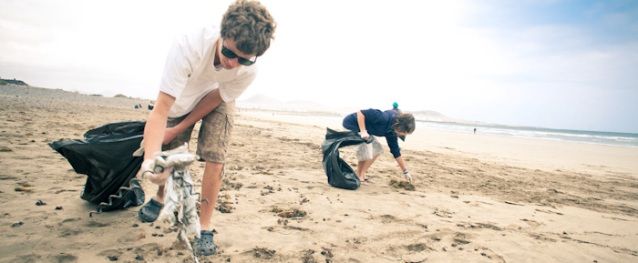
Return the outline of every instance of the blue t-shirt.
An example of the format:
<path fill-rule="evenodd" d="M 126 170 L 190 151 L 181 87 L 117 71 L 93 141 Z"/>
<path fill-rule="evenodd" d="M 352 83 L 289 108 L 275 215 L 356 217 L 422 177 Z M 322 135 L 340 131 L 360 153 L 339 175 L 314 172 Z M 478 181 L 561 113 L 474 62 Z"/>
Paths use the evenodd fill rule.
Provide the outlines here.
<path fill-rule="evenodd" d="M 383 111 L 376 109 L 361 110 L 361 111 L 365 117 L 365 124 L 368 134 L 376 136 L 384 136 L 392 154 L 396 158 L 401 157 L 400 149 L 398 143 L 398 138 L 392 127 L 398 113 L 394 110 Z M 344 128 L 356 132 L 361 132 L 357 120 L 357 116 L 356 112 L 346 116 L 343 121 Z"/>

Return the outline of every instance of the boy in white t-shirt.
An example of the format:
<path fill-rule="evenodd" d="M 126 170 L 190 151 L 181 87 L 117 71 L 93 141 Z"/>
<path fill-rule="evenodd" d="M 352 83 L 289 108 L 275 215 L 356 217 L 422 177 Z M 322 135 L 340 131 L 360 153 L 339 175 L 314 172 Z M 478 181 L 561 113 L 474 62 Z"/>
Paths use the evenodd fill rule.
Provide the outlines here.
<path fill-rule="evenodd" d="M 140 170 L 140 177 L 149 177 L 152 182 L 160 185 L 156 195 L 139 210 L 139 218 L 145 222 L 154 222 L 163 206 L 164 196 L 164 185 L 163 177 L 153 173 L 151 166 L 152 160 L 159 151 L 175 148 L 189 141 L 194 124 L 198 121 L 202 120 L 198 138 L 197 153 L 198 158 L 206 162 L 202 182 L 200 220 L 202 232 L 194 247 L 198 255 L 213 255 L 216 250 L 211 229 L 211 218 L 222 182 L 221 178 L 230 134 L 233 126 L 234 101 L 248 86 L 254 80 L 256 73 L 255 61 L 268 49 L 275 30 L 274 20 L 265 7 L 256 1 L 238 0 L 228 8 L 222 19 L 221 28 L 205 28 L 177 39 L 168 56 L 160 86 L 160 91 L 152 111 L 147 120 L 144 132 L 144 161 Z"/>

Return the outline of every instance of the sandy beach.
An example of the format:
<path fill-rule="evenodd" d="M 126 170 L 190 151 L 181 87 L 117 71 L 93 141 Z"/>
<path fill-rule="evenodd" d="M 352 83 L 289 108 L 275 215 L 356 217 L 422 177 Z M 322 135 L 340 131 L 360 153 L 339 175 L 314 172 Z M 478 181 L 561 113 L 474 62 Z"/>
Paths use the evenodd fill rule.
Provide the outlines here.
<path fill-rule="evenodd" d="M 395 163 L 387 149 L 368 173 L 372 182 L 355 191 L 343 190 L 329 186 L 322 168 L 320 147 L 326 126 L 341 127 L 303 116 L 304 121 L 284 120 L 273 115 L 239 111 L 237 117 L 219 204 L 221 209 L 213 214 L 218 255 L 199 258 L 200 262 L 637 262 L 638 258 L 638 154 L 637 148 L 490 136 L 479 140 L 474 137 L 419 128 L 403 145 L 403 155 L 415 178 L 414 190 L 405 188 Z M 111 122 L 146 119 L 148 101 L 84 95 L 65 91 L 7 85 L 0 87 L 0 218 L 0 262 L 192 262 L 188 251 L 177 243 L 176 234 L 165 225 L 142 223 L 137 219 L 137 207 L 89 216 L 96 207 L 79 198 L 86 176 L 75 173 L 65 159 L 46 144 L 59 139 L 80 139 L 85 131 Z M 201 181 L 203 164 L 197 163 L 189 167 L 198 185 Z M 354 149 L 343 149 L 342 154 L 351 164 L 355 164 Z M 157 188 L 145 181 L 147 200 Z M 142 103 L 144 109 L 133 109 L 136 103 Z"/>

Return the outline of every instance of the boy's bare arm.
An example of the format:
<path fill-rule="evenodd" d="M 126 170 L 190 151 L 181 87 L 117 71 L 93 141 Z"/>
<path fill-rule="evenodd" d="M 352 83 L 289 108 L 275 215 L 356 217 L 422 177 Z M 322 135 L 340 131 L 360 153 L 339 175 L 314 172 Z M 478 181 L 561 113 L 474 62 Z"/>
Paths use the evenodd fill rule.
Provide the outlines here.
<path fill-rule="evenodd" d="M 220 105 L 222 101 L 222 99 L 218 89 L 215 89 L 203 97 L 198 103 L 195 107 L 187 116 L 187 117 L 174 127 L 169 128 L 163 138 L 164 138 L 163 143 L 167 143 L 173 140 L 177 135 L 181 133 L 186 129 L 201 119 Z"/>
<path fill-rule="evenodd" d="M 145 160 L 154 158 L 155 154 L 160 151 L 165 132 L 169 109 L 170 109 L 175 101 L 175 98 L 163 92 L 160 91 L 154 107 L 147 120 L 144 131 L 144 158 Z"/>

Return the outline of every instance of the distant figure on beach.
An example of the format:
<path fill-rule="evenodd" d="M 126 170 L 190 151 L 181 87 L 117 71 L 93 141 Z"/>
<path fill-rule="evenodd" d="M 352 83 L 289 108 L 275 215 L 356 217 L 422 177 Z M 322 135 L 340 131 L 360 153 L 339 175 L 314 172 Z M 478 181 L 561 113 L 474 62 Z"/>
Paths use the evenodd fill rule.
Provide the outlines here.
<path fill-rule="evenodd" d="M 145 125 L 143 146 L 145 151 L 144 158 L 138 177 L 147 178 L 160 186 L 156 195 L 139 210 L 139 218 L 144 222 L 155 222 L 163 206 L 165 174 L 155 174 L 151 166 L 154 158 L 161 150 L 169 150 L 189 142 L 194 125 L 201 120 L 196 153 L 200 161 L 206 162 L 202 180 L 200 220 L 201 228 L 201 238 L 197 239 L 194 245 L 195 252 L 199 255 L 213 255 L 217 248 L 213 241 L 213 237 L 211 217 L 215 208 L 222 182 L 222 175 L 233 122 L 234 102 L 256 78 L 256 60 L 268 50 L 276 25 L 269 11 L 259 1 L 238 0 L 229 6 L 222 19 L 220 27 L 204 28 L 177 38 L 168 55 L 159 88 L 159 93 Z"/>
<path fill-rule="evenodd" d="M 358 161 L 357 170 L 357 175 L 362 182 L 367 182 L 366 173 L 372 164 L 382 152 L 382 146 L 374 136 L 383 136 L 386 140 L 391 152 L 397 163 L 403 175 L 408 181 L 412 182 L 412 177 L 401 155 L 398 139 L 405 140 L 405 136 L 414 132 L 415 128 L 415 119 L 413 115 L 409 113 L 403 113 L 398 108 L 398 104 L 395 103 L 392 110 L 383 111 L 375 109 L 360 110 L 345 117 L 343 121 L 344 128 L 355 132 L 359 132 L 360 136 L 369 142 L 360 145 L 357 151 L 357 157 Z"/>
<path fill-rule="evenodd" d="M 474 135 L 475 134 L 476 134 L 477 129 L 475 127 L 473 130 Z"/>

